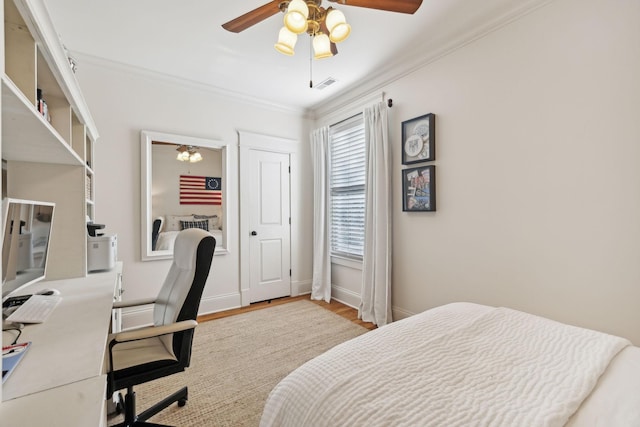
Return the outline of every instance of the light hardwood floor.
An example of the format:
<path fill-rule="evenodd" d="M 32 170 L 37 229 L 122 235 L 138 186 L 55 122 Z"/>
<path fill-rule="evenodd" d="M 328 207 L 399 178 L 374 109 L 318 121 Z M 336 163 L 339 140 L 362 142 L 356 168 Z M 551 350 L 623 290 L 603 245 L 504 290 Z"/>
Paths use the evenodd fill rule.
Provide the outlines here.
<path fill-rule="evenodd" d="M 334 300 L 329 303 L 322 301 L 310 300 L 309 295 L 301 295 L 303 296 L 281 298 L 252 304 L 248 306 L 205 315 L 198 317 L 198 321 L 202 322 L 226 317 L 234 315 L 262 309 L 295 301 L 304 300 L 308 300 L 324 308 L 349 320 L 370 330 L 375 329 L 376 325 L 372 323 L 362 321 L 357 315 L 357 310 L 353 308 Z"/>

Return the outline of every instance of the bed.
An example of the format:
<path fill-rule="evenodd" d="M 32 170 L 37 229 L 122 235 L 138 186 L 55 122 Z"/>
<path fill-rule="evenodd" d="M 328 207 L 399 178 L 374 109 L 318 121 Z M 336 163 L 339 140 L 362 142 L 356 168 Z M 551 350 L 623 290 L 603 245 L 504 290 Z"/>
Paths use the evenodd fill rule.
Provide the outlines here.
<path fill-rule="evenodd" d="M 570 426 L 640 426 L 640 349 L 622 338 L 564 324 L 514 310 L 467 303 L 453 303 L 392 323 L 337 346 L 303 365 L 282 380 L 269 394 L 259 426 Z"/>
<path fill-rule="evenodd" d="M 173 251 L 175 239 L 178 233 L 185 228 L 201 228 L 207 231 L 215 237 L 217 246 L 219 247 L 223 246 L 223 235 L 218 215 L 205 215 L 194 214 L 190 215 L 173 215 L 159 216 L 153 219 L 151 242 L 153 251 Z"/>

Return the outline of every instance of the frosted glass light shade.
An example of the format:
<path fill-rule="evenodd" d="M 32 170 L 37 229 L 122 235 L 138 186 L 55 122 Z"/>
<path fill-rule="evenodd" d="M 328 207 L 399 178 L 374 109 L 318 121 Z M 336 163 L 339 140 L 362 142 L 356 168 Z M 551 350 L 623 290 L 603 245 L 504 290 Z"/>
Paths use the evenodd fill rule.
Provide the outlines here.
<path fill-rule="evenodd" d="M 301 34 L 307 30 L 307 19 L 309 15 L 309 10 L 307 4 L 302 0 L 293 0 L 288 4 L 287 12 L 284 17 L 284 24 L 289 30 L 295 34 Z"/>
<path fill-rule="evenodd" d="M 180 152 L 177 157 L 177 160 L 182 161 L 188 161 L 190 156 L 188 151 L 185 150 L 185 151 Z"/>
<path fill-rule="evenodd" d="M 294 55 L 294 48 L 297 41 L 297 35 L 292 32 L 286 27 L 282 27 L 279 33 L 279 37 L 277 42 L 274 47 L 280 52 L 284 54 L 289 56 Z"/>
<path fill-rule="evenodd" d="M 203 160 L 203 158 L 199 152 L 195 152 L 189 157 L 189 161 L 193 163 Z"/>
<path fill-rule="evenodd" d="M 323 33 L 319 33 L 313 38 L 314 58 L 316 59 L 320 59 L 329 57 L 333 56 L 331 50 L 329 37 Z"/>
<path fill-rule="evenodd" d="M 346 19 L 344 15 L 341 11 L 335 9 L 331 9 L 328 13 L 326 17 L 326 21 L 327 28 L 330 34 L 329 38 L 332 42 L 337 43 L 345 40 L 350 34 L 351 29 L 350 25 L 346 23 Z"/>

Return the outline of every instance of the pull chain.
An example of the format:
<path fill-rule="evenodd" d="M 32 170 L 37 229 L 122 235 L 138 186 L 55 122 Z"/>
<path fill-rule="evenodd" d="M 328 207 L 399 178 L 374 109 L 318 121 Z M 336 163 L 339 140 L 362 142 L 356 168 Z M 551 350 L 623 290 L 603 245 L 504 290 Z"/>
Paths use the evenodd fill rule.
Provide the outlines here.
<path fill-rule="evenodd" d="M 312 51 L 313 47 L 312 42 L 312 37 L 310 37 L 309 59 L 310 71 L 310 78 L 309 87 L 312 88 L 313 88 L 312 74 Z"/>

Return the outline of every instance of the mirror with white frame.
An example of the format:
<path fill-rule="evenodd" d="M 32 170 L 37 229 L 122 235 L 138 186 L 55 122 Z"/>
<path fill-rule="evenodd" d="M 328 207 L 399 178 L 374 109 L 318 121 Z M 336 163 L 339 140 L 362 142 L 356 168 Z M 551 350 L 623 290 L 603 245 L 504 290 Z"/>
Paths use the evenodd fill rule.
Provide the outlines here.
<path fill-rule="evenodd" d="M 224 198 L 228 195 L 226 173 L 228 166 L 227 144 L 221 141 L 149 131 L 141 131 L 141 201 L 141 248 L 143 261 L 173 258 L 173 243 L 178 232 L 184 228 L 195 227 L 206 229 L 216 238 L 216 255 L 226 253 L 228 206 Z"/>

